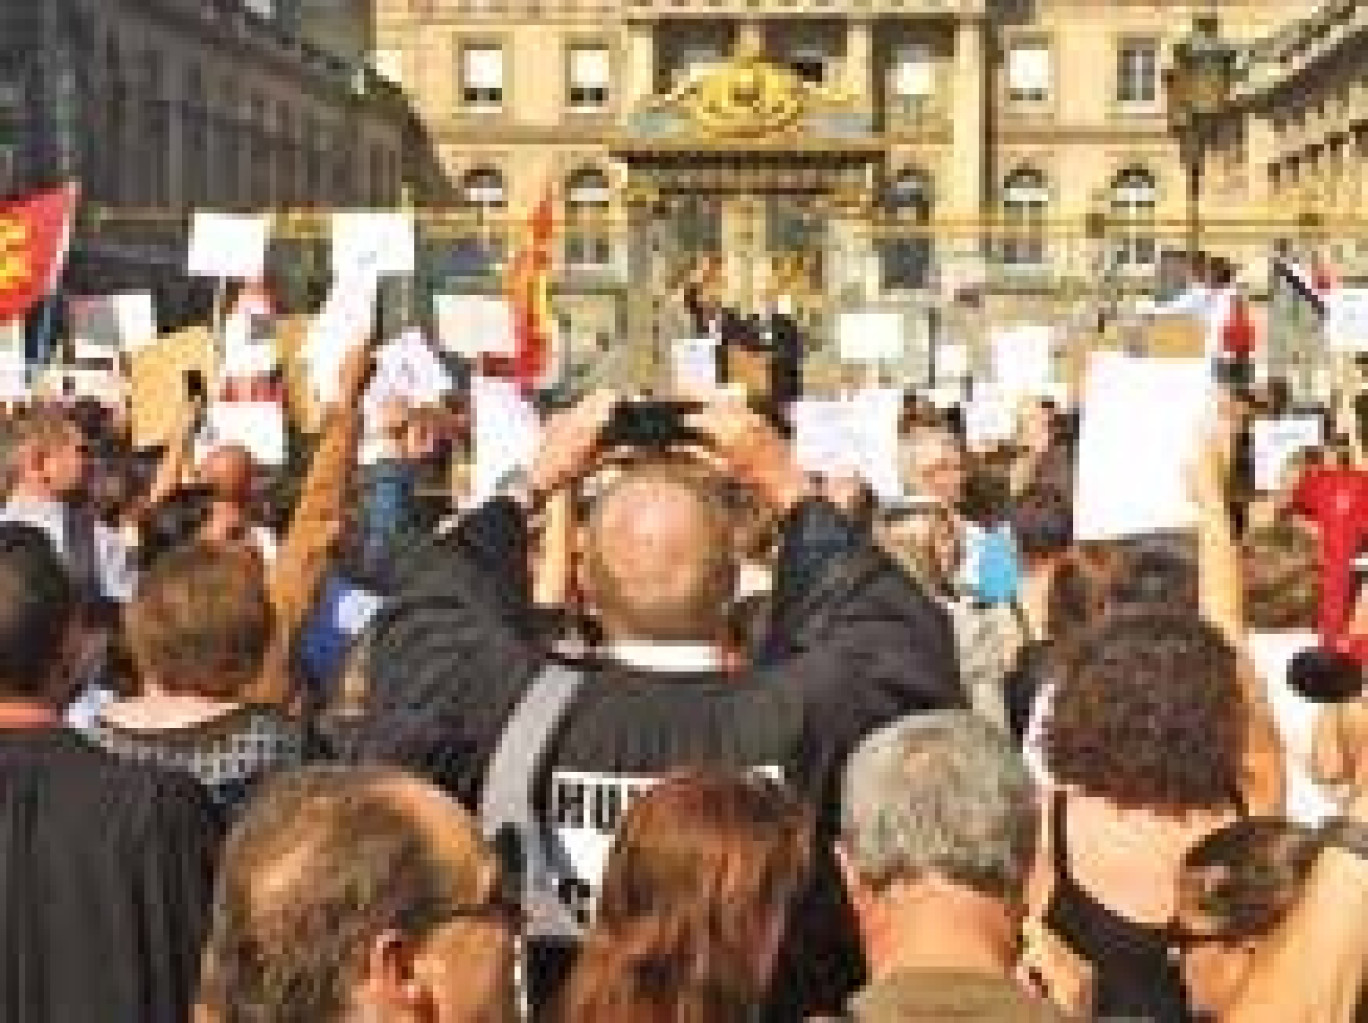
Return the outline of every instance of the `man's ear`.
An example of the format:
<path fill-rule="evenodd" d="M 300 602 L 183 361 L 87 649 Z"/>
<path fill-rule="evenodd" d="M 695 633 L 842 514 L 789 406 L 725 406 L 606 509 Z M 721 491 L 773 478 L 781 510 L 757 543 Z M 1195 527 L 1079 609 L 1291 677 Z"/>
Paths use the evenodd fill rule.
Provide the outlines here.
<path fill-rule="evenodd" d="M 419 951 L 412 939 L 395 930 L 385 930 L 371 939 L 364 955 L 362 975 L 359 979 L 356 1000 L 378 1012 L 382 1018 L 420 1019 L 430 1000 L 425 986 L 419 979 L 414 965 Z"/>

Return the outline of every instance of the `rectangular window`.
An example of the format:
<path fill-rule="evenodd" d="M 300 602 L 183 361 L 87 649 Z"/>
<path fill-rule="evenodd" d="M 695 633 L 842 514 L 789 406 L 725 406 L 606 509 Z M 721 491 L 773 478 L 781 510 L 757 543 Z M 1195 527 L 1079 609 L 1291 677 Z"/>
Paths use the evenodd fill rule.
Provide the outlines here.
<path fill-rule="evenodd" d="M 788 62 L 789 66 L 800 79 L 813 84 L 820 85 L 827 81 L 830 56 L 819 46 L 806 45 L 795 47 Z"/>
<path fill-rule="evenodd" d="M 1122 103 L 1133 104 L 1153 104 L 1157 98 L 1158 58 L 1157 45 L 1152 41 L 1129 40 L 1122 43 L 1118 51 L 1117 100 Z"/>
<path fill-rule="evenodd" d="M 568 50 L 568 96 L 571 109 L 577 111 L 598 111 L 606 107 L 609 102 L 611 61 L 608 47 L 601 45 L 575 45 Z"/>
<path fill-rule="evenodd" d="M 1009 98 L 1015 102 L 1043 102 L 1049 99 L 1051 88 L 1051 53 L 1047 44 L 1042 42 L 1019 42 L 1012 44 L 1007 56 L 1007 81 Z"/>
<path fill-rule="evenodd" d="M 890 70 L 890 91 L 893 96 L 905 100 L 923 100 L 934 93 L 934 65 L 931 48 L 928 44 L 910 44 L 897 47 L 894 52 L 892 66 Z"/>
<path fill-rule="evenodd" d="M 479 109 L 496 110 L 502 107 L 504 95 L 504 50 L 498 45 L 471 45 L 463 48 L 461 54 L 462 102 L 468 107 Z"/>

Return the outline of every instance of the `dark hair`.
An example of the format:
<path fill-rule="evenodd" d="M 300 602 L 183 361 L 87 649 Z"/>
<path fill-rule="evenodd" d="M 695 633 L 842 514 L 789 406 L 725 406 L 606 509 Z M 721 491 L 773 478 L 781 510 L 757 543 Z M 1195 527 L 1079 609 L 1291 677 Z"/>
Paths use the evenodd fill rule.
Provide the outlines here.
<path fill-rule="evenodd" d="M 1152 610 L 1114 614 L 1064 646 L 1057 661 L 1059 682 L 1045 729 L 1045 751 L 1055 780 L 1127 806 L 1174 812 L 1228 807 L 1241 796 L 1249 709 L 1239 681 L 1237 654 L 1216 629 L 1195 615 Z"/>
<path fill-rule="evenodd" d="M 256 796 L 227 840 L 216 890 L 213 918 L 205 954 L 202 999 L 218 1023 L 333 1023 L 343 1018 L 349 1003 L 349 989 L 369 941 L 388 929 L 419 937 L 448 917 L 452 908 L 487 900 L 494 881 L 493 862 L 479 842 L 472 822 L 465 830 L 467 853 L 457 862 L 435 856 L 429 830 L 403 803 L 402 786 L 417 785 L 397 770 L 377 767 L 316 766 L 276 777 Z"/>
<path fill-rule="evenodd" d="M 1069 549 L 1073 541 L 1072 505 L 1068 496 L 1054 489 L 1031 487 L 1016 500 L 1011 516 L 1012 532 L 1021 554 L 1028 558 L 1040 558 L 1063 553 Z"/>
<path fill-rule="evenodd" d="M 1179 889 L 1182 901 L 1208 920 L 1203 929 L 1236 940 L 1266 936 L 1279 926 L 1297 904 L 1324 845 L 1317 830 L 1277 818 L 1243 818 L 1212 833 L 1196 844 L 1184 857 Z"/>
<path fill-rule="evenodd" d="M 182 487 L 152 511 L 144 524 L 142 541 L 138 554 L 141 569 L 147 570 L 164 555 L 195 543 L 209 520 L 213 501 L 212 492 L 205 486 Z"/>
<path fill-rule="evenodd" d="M 63 641 L 76 609 L 75 591 L 69 574 L 46 533 L 37 527 L 15 523 L 0 524 L 0 694 L 18 697 L 43 696 L 63 655 Z"/>
<path fill-rule="evenodd" d="M 129 647 L 140 672 L 168 689 L 189 691 L 213 698 L 238 699 L 259 676 L 272 638 L 274 619 L 264 575 L 258 562 L 245 553 L 200 543 L 163 555 L 141 580 L 137 594 L 124 613 Z"/>
<path fill-rule="evenodd" d="M 1007 516 L 1010 504 L 1010 480 L 1006 472 L 980 462 L 969 466 L 965 477 L 961 511 L 966 518 L 984 527 L 995 527 Z"/>
<path fill-rule="evenodd" d="M 768 978 L 755 976 L 754 953 L 774 917 L 807 879 L 811 821 L 807 811 L 778 785 L 760 777 L 695 770 L 669 777 L 635 800 L 624 819 L 606 869 L 595 924 L 565 992 L 558 1018 L 566 1023 L 745 1023 L 764 1000 Z"/>
<path fill-rule="evenodd" d="M 1117 545 L 1108 602 L 1109 609 L 1146 608 L 1192 611 L 1195 615 L 1199 605 L 1199 581 L 1196 558 L 1153 540 L 1125 541 Z"/>

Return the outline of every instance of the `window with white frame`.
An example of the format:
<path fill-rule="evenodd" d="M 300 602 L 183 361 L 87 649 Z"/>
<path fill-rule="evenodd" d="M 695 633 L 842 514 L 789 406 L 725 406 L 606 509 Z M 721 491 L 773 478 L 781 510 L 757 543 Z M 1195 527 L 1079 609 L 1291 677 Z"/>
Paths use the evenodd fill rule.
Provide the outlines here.
<path fill-rule="evenodd" d="M 474 109 L 496 110 L 502 107 L 504 99 L 504 49 L 496 44 L 469 44 L 461 49 L 460 69 L 462 89 L 461 94 L 463 105 Z"/>
<path fill-rule="evenodd" d="M 1117 100 L 1124 104 L 1151 104 L 1156 101 L 1158 92 L 1158 47 L 1154 40 L 1122 40 L 1118 50 L 1117 85 Z"/>
<path fill-rule="evenodd" d="M 1003 205 L 1007 230 L 1002 247 L 1002 259 L 1005 264 L 1016 266 L 1035 266 L 1045 262 L 1045 223 L 1050 199 L 1048 183 L 1044 173 L 1034 168 L 1022 168 L 1015 171 L 1005 179 L 1003 187 Z"/>
<path fill-rule="evenodd" d="M 608 47 L 601 44 L 575 44 L 569 48 L 567 69 L 569 105 L 572 111 L 600 111 L 608 105 L 610 94 L 611 59 Z"/>
<path fill-rule="evenodd" d="M 566 181 L 566 211 L 569 224 L 566 239 L 565 257 L 567 265 L 578 268 L 603 267 L 612 262 L 612 247 L 607 224 L 607 214 L 611 200 L 611 187 L 607 175 L 596 167 L 587 167 L 576 170 Z"/>
<path fill-rule="evenodd" d="M 1007 53 L 1007 79 L 1008 97 L 1012 102 L 1035 103 L 1047 101 L 1051 93 L 1052 66 L 1051 51 L 1046 41 L 1018 41 L 1011 44 Z"/>
<path fill-rule="evenodd" d="M 932 49 L 928 43 L 910 43 L 894 47 L 889 73 L 888 92 L 898 102 L 905 105 L 916 105 L 924 102 L 934 93 L 935 79 L 935 67 Z"/>
<path fill-rule="evenodd" d="M 1111 207 L 1119 237 L 1115 246 L 1117 267 L 1130 270 L 1154 267 L 1157 257 L 1157 247 L 1153 223 L 1156 211 L 1158 191 L 1154 175 L 1142 168 L 1128 168 L 1117 175 L 1113 182 L 1111 192 Z"/>

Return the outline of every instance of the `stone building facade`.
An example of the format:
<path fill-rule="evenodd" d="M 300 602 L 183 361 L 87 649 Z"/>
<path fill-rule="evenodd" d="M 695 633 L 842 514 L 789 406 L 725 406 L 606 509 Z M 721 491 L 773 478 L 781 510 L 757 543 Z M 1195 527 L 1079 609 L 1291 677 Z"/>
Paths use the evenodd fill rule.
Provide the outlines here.
<path fill-rule="evenodd" d="M 181 278 L 188 211 L 197 208 L 282 210 L 315 205 L 391 206 L 399 202 L 407 166 L 421 151 L 406 100 L 359 61 L 350 62 L 294 35 L 305 12 L 296 11 L 287 26 L 270 4 L 250 6 L 240 0 L 45 0 L 0 5 L 0 196 L 71 177 L 81 181 L 84 202 L 66 282 L 73 293 L 153 286 L 161 295 L 161 312 L 170 322 L 198 312 L 204 291 Z M 293 252 L 285 269 L 297 273 L 302 262 Z"/>
<path fill-rule="evenodd" d="M 659 362 L 673 326 L 667 308 L 682 281 L 702 274 L 731 303 L 758 306 L 778 292 L 807 289 L 816 333 L 841 309 L 895 303 L 940 337 L 983 332 L 988 324 L 1061 316 L 1104 285 L 1119 292 L 1152 287 L 1163 252 L 1184 244 L 1186 178 L 1166 116 L 1162 75 L 1174 43 L 1211 4 L 1118 0 L 403 0 L 374 0 L 375 68 L 408 92 L 450 187 L 443 213 L 433 213 L 426 270 L 432 289 L 497 287 L 498 270 L 536 204 L 550 191 L 560 213 L 556 301 L 564 330 L 575 347 L 591 352 L 625 336 L 644 363 Z M 1244 44 L 1268 38 L 1315 4 L 1280 0 L 1227 0 L 1219 5 L 1223 35 Z M 700 113 L 710 88 L 761 123 L 769 110 L 777 122 L 772 132 Z M 1211 203 L 1244 202 L 1242 180 L 1213 174 Z M 764 97 L 791 93 L 810 116 L 783 124 L 785 102 Z M 801 83 L 755 74 L 745 63 L 755 56 Z"/>

